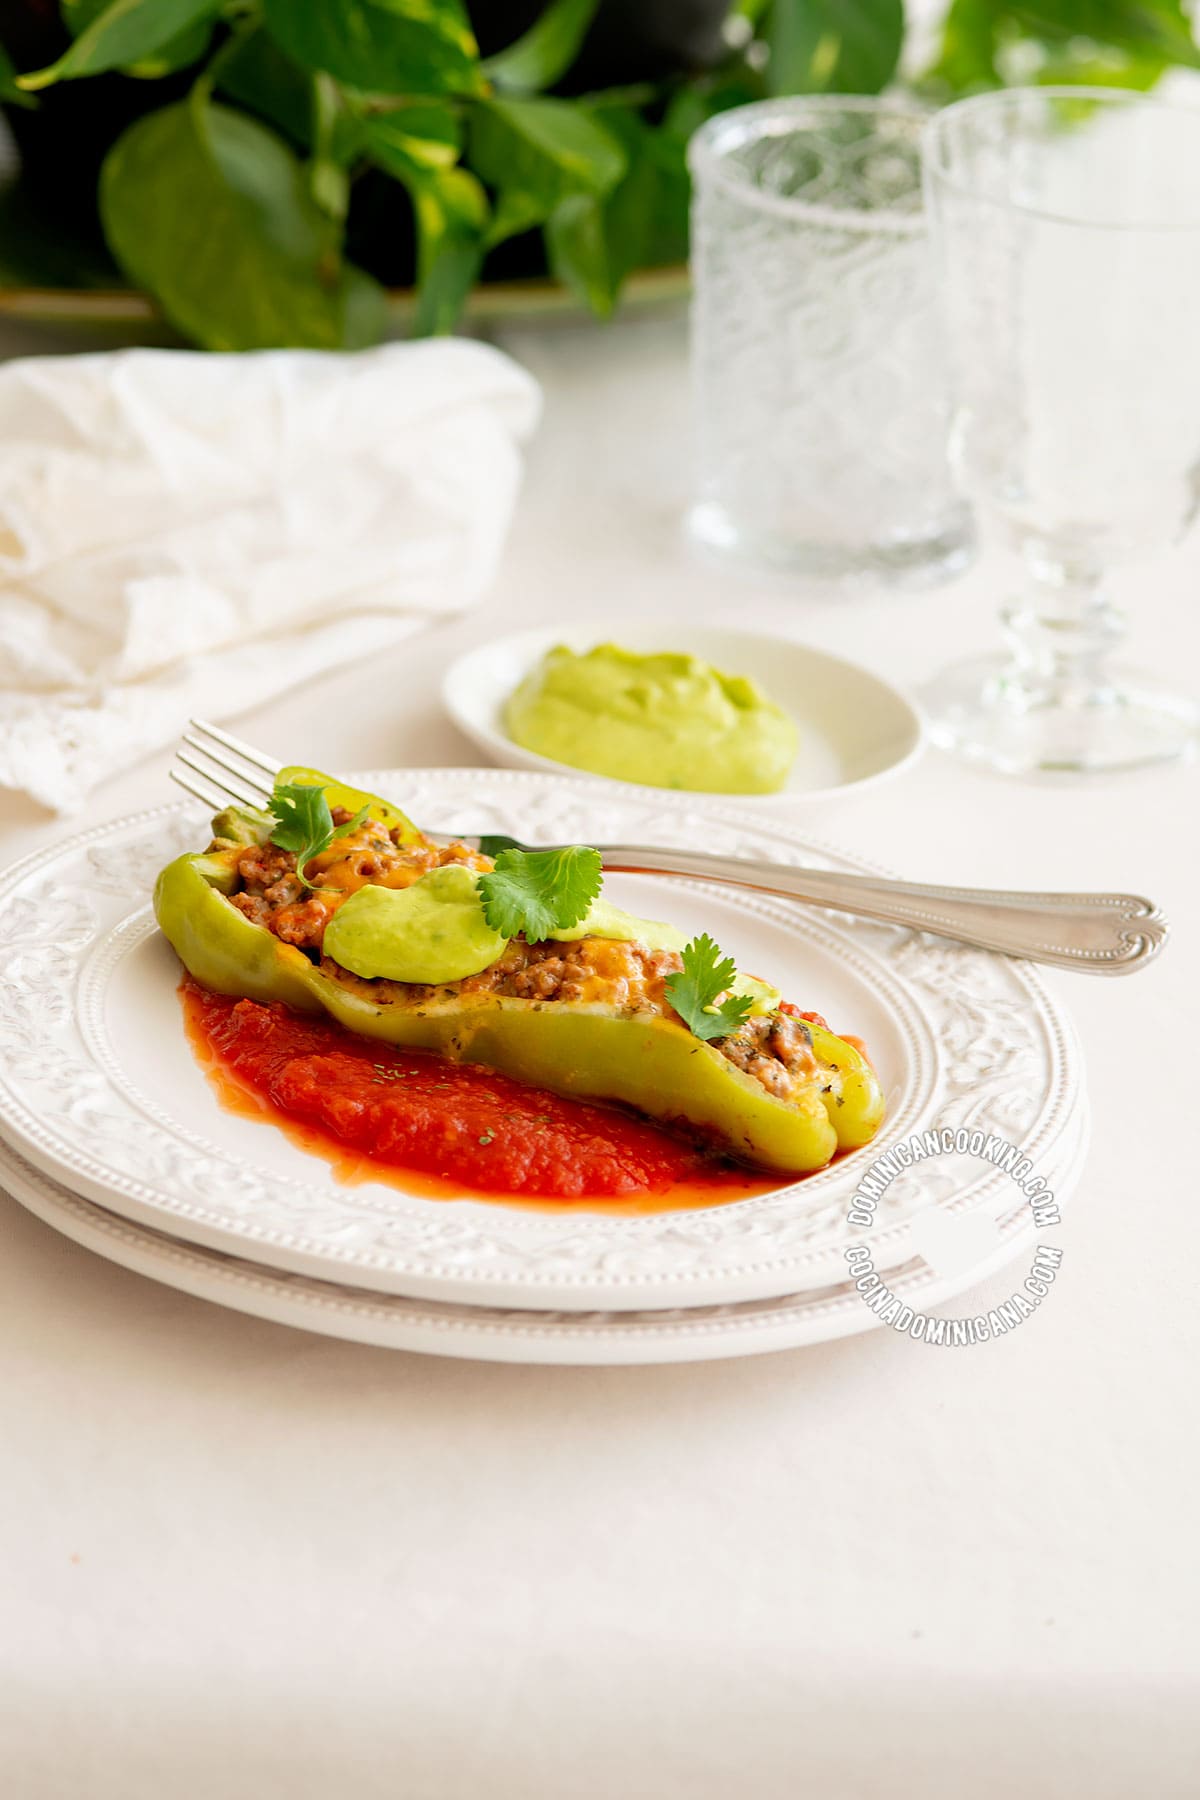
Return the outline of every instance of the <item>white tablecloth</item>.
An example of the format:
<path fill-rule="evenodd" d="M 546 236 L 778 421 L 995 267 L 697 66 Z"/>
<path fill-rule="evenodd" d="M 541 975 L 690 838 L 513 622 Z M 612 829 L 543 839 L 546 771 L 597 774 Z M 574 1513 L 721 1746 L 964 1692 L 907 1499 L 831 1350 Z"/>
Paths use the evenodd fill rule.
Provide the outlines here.
<path fill-rule="evenodd" d="M 1065 1265 L 1052 1296 L 1024 1328 L 994 1344 L 937 1352 L 886 1331 L 766 1358 L 655 1369 L 523 1369 L 388 1354 L 261 1323 L 179 1295 L 97 1260 L 0 1198 L 0 1545 L 0 1767 L 14 1800 L 702 1800 L 872 1797 L 1184 1796 L 1200 1791 L 1195 1418 L 1197 1187 L 1190 1129 L 1196 1103 L 1197 772 L 1185 769 L 1065 786 L 998 780 L 933 754 L 900 780 L 809 814 L 813 830 L 916 877 L 1004 885 L 1127 887 L 1153 894 L 1175 919 L 1176 940 L 1159 964 L 1127 983 L 1051 976 L 1082 1028 L 1096 1121 L 1089 1167 L 1061 1231 Z M 641 323 L 507 338 L 547 388 L 547 410 L 499 587 L 478 614 L 248 715 L 238 729 L 283 753 L 342 767 L 473 761 L 435 699 L 439 672 L 462 647 L 516 626 L 637 609 L 679 619 L 776 627 L 912 682 L 955 653 L 990 644 L 1003 572 L 993 560 L 941 591 L 851 598 L 807 594 L 697 563 L 679 534 L 688 470 L 683 334 L 675 325 Z M 1119 584 L 1134 616 L 1136 659 L 1165 677 L 1200 682 L 1199 539 Z M 165 798 L 164 756 L 105 789 L 98 817 Z M 5 860 L 50 841 L 63 830 L 13 798 L 1 810 Z M 982 1308 L 1012 1285 L 1002 1275 L 979 1290 Z"/>

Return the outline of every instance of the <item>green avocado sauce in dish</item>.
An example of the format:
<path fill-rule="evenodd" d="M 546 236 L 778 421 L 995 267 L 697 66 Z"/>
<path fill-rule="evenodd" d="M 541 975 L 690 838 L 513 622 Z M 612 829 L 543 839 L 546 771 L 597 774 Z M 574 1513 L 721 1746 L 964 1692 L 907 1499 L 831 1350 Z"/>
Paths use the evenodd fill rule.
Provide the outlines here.
<path fill-rule="evenodd" d="M 797 753 L 796 723 L 748 677 L 725 674 L 695 656 L 671 653 L 637 654 L 613 644 L 602 644 L 582 653 L 561 646 L 551 649 L 510 695 L 504 710 L 504 725 L 513 741 L 524 749 L 590 773 L 635 784 L 702 792 L 752 795 L 776 793 L 784 786 Z"/>

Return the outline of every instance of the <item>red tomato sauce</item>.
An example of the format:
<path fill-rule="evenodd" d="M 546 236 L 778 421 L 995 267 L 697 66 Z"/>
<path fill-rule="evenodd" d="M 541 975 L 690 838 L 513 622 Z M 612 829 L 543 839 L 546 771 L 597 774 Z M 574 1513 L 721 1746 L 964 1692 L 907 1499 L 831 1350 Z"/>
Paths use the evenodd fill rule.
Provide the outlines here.
<path fill-rule="evenodd" d="M 571 1099 L 526 1086 L 483 1066 L 453 1062 L 428 1052 L 397 1049 L 350 1033 L 332 1020 L 294 1013 L 288 1006 L 221 997 L 185 977 L 180 989 L 189 1037 L 226 1107 L 273 1121 L 304 1148 L 327 1159 L 341 1180 L 376 1180 L 403 1175 L 402 1185 L 433 1197 L 474 1197 L 531 1203 L 573 1203 L 607 1211 L 656 1211 L 727 1203 L 778 1187 L 782 1178 L 753 1172 L 619 1107 Z"/>

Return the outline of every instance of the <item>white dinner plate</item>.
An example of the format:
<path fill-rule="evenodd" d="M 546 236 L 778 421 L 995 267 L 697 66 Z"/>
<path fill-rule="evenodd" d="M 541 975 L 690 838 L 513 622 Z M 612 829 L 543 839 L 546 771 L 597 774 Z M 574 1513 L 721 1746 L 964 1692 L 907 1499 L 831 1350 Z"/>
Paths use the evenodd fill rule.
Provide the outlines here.
<path fill-rule="evenodd" d="M 796 721 L 799 737 L 798 755 L 785 788 L 775 796 L 715 796 L 727 805 L 754 810 L 778 808 L 780 802 L 817 801 L 895 774 L 912 762 L 923 746 L 922 718 L 900 691 L 861 666 L 783 637 L 682 625 L 666 628 L 641 620 L 617 619 L 599 635 L 595 626 L 542 629 L 494 640 L 467 653 L 452 663 L 443 680 L 442 699 L 454 723 L 494 762 L 504 766 L 602 780 L 521 748 L 509 737 L 503 722 L 503 707 L 511 692 L 553 646 L 563 644 L 576 651 L 588 650 L 603 638 L 639 652 L 667 650 L 696 655 L 728 673 L 750 676 Z"/>
<path fill-rule="evenodd" d="M 154 925 L 148 901 L 156 869 L 179 849 L 204 843 L 206 823 L 192 806 L 169 805 L 102 826 L 28 859 L 0 878 L 0 1133 L 33 1163 L 74 1192 L 137 1222 L 207 1247 L 317 1279 L 460 1304 L 607 1310 L 724 1304 L 828 1287 L 843 1277 L 849 1200 L 866 1165 L 891 1143 L 931 1124 L 999 1131 L 1041 1167 L 1070 1135 L 1082 1095 L 1078 1053 L 1069 1023 L 1028 966 L 894 928 L 838 920 L 792 902 L 648 875 L 611 878 L 613 898 L 643 915 L 669 916 L 689 931 L 709 930 L 744 969 L 772 976 L 789 996 L 867 1039 L 887 1093 L 889 1116 L 876 1144 L 811 1177 L 727 1206 L 627 1218 L 568 1205 L 549 1213 L 472 1200 L 431 1200 L 384 1183 L 345 1184 L 270 1125 L 224 1112 L 185 1041 L 176 991 L 178 964 Z M 849 868 L 863 865 L 779 827 L 638 792 L 505 770 L 434 770 L 373 773 L 353 779 L 398 801 L 431 830 L 506 832 L 536 841 L 635 839 Z M 1011 1182 L 998 1168 L 935 1161 L 907 1170 L 886 1188 L 871 1236 L 877 1267 L 897 1267 L 910 1256 L 909 1225 L 930 1207 L 1001 1214 Z"/>
<path fill-rule="evenodd" d="M 376 1347 L 495 1362 L 580 1365 L 654 1364 L 729 1358 L 802 1347 L 873 1329 L 881 1323 L 849 1284 L 738 1304 L 661 1311 L 555 1312 L 468 1306 L 413 1299 L 312 1279 L 192 1245 L 119 1216 L 66 1190 L 0 1142 L 0 1186 L 51 1227 L 109 1261 L 198 1298 L 273 1322 Z M 890 1289 L 902 1303 L 925 1313 L 971 1288 L 997 1269 L 1031 1252 L 1035 1234 L 1027 1208 L 1007 1221 L 992 1250 L 952 1276 L 937 1275 L 918 1258 L 886 1276 Z M 1087 1110 L 1081 1105 L 1048 1173 L 1061 1202 L 1074 1184 L 1086 1148 Z"/>

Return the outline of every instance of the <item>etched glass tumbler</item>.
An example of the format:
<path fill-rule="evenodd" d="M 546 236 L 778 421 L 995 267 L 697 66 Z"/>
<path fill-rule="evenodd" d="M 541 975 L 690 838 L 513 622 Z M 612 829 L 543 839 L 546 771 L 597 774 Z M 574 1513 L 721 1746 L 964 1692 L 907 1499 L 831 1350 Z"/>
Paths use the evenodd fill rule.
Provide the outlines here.
<path fill-rule="evenodd" d="M 925 147 L 927 200 L 945 310 L 955 403 L 951 462 L 981 517 L 1024 556 L 1025 590 L 1002 610 L 1009 652 L 965 663 L 935 678 L 923 695 L 935 737 L 1001 770 L 1103 770 L 1138 766 L 1178 755 L 1196 744 L 1196 707 L 1108 666 L 1125 624 L 1106 596 L 1102 577 L 1111 566 L 1168 544 L 1188 526 L 1200 501 L 1200 111 L 1113 89 L 1042 88 L 990 94 L 952 105 L 930 121 Z"/>
<path fill-rule="evenodd" d="M 805 97 L 753 104 L 714 117 L 691 139 L 694 380 L 699 493 L 689 519 L 694 534 L 706 545 L 815 576 L 936 577 L 964 564 L 970 545 L 969 511 L 954 489 L 946 458 L 947 399 L 921 186 L 920 139 L 927 112 L 904 102 L 838 97 Z"/>

